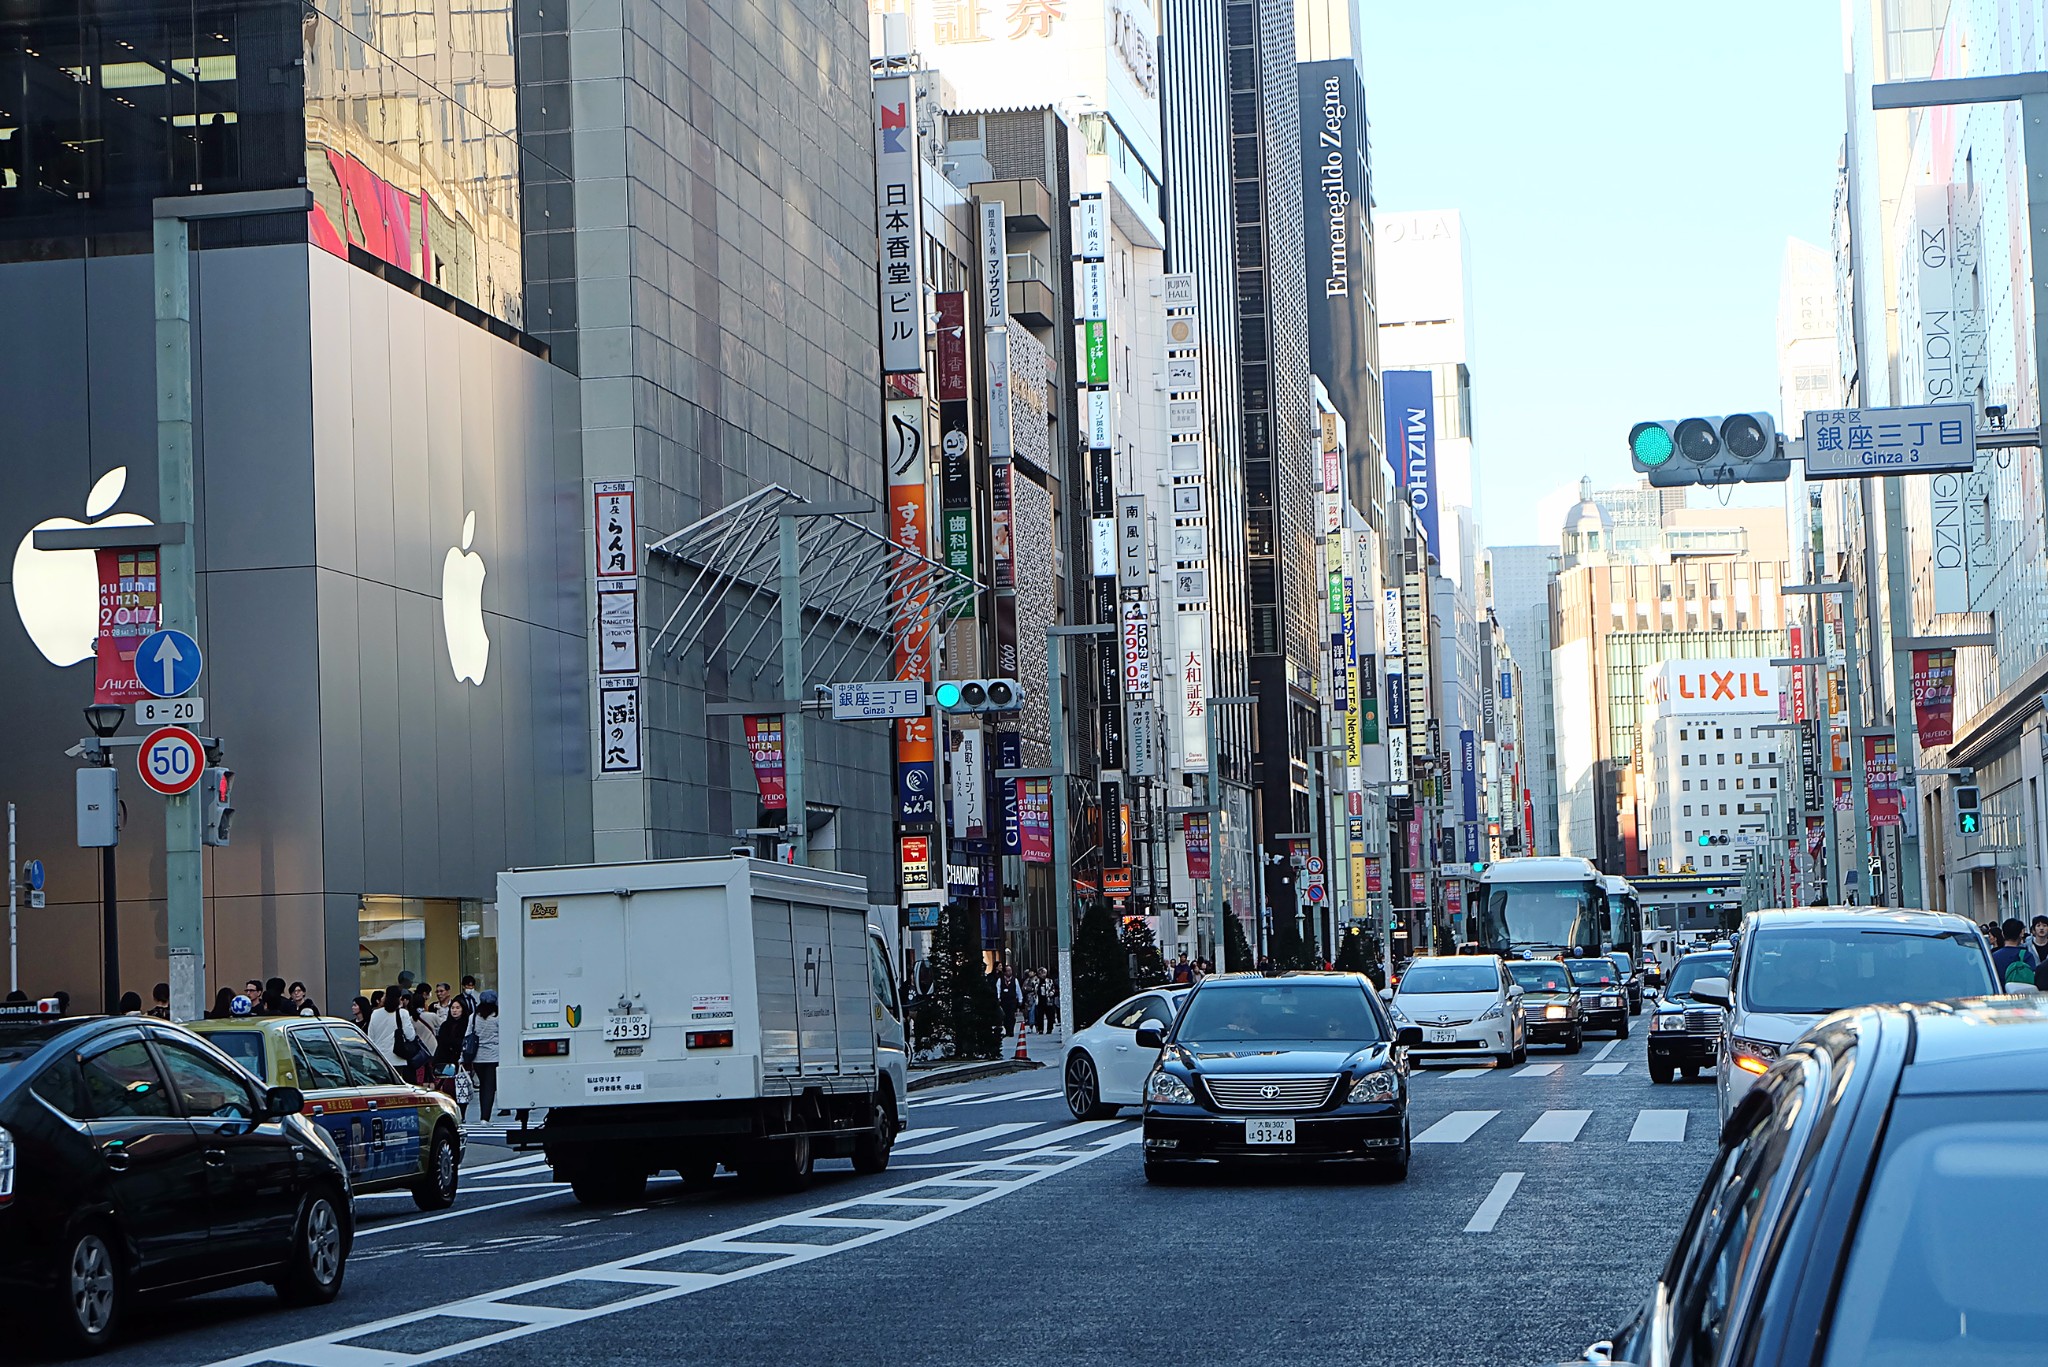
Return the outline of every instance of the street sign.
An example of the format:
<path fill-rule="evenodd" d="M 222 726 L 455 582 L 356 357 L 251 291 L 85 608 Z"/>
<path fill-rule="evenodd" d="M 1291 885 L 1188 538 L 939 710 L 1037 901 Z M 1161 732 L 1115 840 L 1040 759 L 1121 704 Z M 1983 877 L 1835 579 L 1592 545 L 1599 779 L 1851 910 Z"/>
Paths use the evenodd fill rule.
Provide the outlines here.
<path fill-rule="evenodd" d="M 1968 403 L 1889 408 L 1817 410 L 1806 413 L 1803 438 L 1806 477 L 1811 478 L 1847 478 L 1892 474 L 1922 474 L 1971 471 L 1976 460 L 1975 413 Z"/>
<path fill-rule="evenodd" d="M 24 864 L 22 871 L 22 883 L 29 891 L 40 891 L 47 885 L 44 864 L 39 859 L 31 859 Z"/>
<path fill-rule="evenodd" d="M 138 751 L 137 767 L 142 780 L 154 790 L 166 796 L 175 796 L 188 791 L 199 782 L 205 767 L 203 748 L 197 736 L 181 727 L 163 727 L 145 737 Z"/>
<path fill-rule="evenodd" d="M 205 721 L 205 703 L 203 698 L 192 696 L 160 699 L 154 698 L 138 700 L 134 705 L 134 720 L 139 726 L 152 727 L 171 725 L 195 726 Z"/>
<path fill-rule="evenodd" d="M 1318 875 L 1324 873 L 1324 862 L 1321 857 L 1312 855 L 1306 859 L 1304 866 L 1306 873 L 1313 875 Z"/>
<path fill-rule="evenodd" d="M 1320 883 L 1306 887 L 1305 894 L 1307 901 L 1313 904 L 1319 904 L 1325 899 L 1325 889 Z"/>
<path fill-rule="evenodd" d="M 1121 900 L 1129 897 L 1131 892 L 1131 870 L 1128 866 L 1119 868 L 1108 868 L 1103 871 L 1102 883 L 1104 895 L 1112 899 Z"/>
<path fill-rule="evenodd" d="M 187 693 L 197 682 L 203 670 L 203 658 L 197 643 L 189 634 L 173 629 L 163 629 L 144 638 L 134 656 L 135 677 L 145 691 L 158 698 L 175 698 Z"/>
<path fill-rule="evenodd" d="M 923 680 L 838 683 L 833 686 L 833 717 L 835 721 L 885 719 L 912 719 L 924 716 L 928 707 Z"/>

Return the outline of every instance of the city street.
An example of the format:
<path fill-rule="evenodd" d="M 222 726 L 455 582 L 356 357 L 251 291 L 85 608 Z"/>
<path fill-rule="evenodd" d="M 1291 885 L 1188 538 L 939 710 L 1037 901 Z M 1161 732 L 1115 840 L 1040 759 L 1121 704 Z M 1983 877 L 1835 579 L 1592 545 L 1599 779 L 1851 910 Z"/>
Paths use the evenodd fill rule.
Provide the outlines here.
<path fill-rule="evenodd" d="M 1415 1158 L 1405 1185 L 1331 1172 L 1216 1175 L 1187 1187 L 1148 1187 L 1141 1173 L 1136 1115 L 1074 1125 L 1049 1068 L 919 1092 L 889 1173 L 865 1179 L 832 1162 L 802 1195 L 755 1197 L 724 1176 L 710 1194 L 685 1196 L 673 1176 L 656 1180 L 643 1203 L 614 1211 L 586 1208 L 549 1179 L 539 1160 L 477 1142 L 456 1209 L 422 1217 L 403 1196 L 367 1200 L 343 1295 L 328 1307 L 287 1313 L 260 1287 L 147 1311 L 110 1364 L 396 1364 L 442 1360 L 489 1364 L 617 1360 L 783 1364 L 794 1361 L 1125 1363 L 1198 1349 L 1200 1362 L 1515 1364 L 1571 1359 L 1633 1311 L 1647 1290 L 1713 1152 L 1712 1082 L 1652 1086 L 1641 1035 L 1572 1057 L 1541 1049 L 1519 1068 L 1426 1069 L 1413 1082 Z"/>

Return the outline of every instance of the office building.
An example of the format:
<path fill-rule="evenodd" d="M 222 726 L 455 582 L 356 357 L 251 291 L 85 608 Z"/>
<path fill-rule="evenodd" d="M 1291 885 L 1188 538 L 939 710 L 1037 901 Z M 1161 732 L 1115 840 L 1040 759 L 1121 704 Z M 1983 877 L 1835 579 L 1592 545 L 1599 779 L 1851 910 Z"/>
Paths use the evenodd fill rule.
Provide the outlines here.
<path fill-rule="evenodd" d="M 1775 732 L 1758 729 L 1779 723 L 1779 670 L 1765 658 L 1733 658 L 1708 661 L 1670 661 L 1651 667 L 1644 682 L 1643 844 L 1645 872 L 1725 873 L 1745 867 L 1751 850 L 1783 825 L 1781 806 L 1795 790 L 1784 785 Z"/>

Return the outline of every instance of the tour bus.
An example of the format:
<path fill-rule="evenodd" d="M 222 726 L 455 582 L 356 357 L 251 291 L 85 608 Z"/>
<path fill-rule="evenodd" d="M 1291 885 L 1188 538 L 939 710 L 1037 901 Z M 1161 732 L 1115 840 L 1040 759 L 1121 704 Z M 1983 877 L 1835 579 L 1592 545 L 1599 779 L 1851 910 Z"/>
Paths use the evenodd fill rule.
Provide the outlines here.
<path fill-rule="evenodd" d="M 1640 966 L 1642 957 L 1641 950 L 1643 941 L 1639 901 L 1634 887 L 1628 879 L 1614 875 L 1606 875 L 1602 881 L 1607 897 L 1607 952 L 1627 952 L 1632 963 Z"/>
<path fill-rule="evenodd" d="M 1485 868 L 1472 891 L 1466 938 L 1479 952 L 1526 957 L 1593 957 L 1605 954 L 1614 943 L 1606 877 L 1589 861 L 1574 857 L 1523 857 L 1494 861 Z"/>

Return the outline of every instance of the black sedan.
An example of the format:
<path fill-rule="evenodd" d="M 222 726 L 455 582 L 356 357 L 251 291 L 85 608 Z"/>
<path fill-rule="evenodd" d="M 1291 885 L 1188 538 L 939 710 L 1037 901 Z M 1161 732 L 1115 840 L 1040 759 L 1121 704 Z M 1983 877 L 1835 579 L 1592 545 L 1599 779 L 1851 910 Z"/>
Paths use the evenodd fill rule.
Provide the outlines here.
<path fill-rule="evenodd" d="M 1691 954 L 1681 959 L 1672 971 L 1668 992 L 1654 1006 L 1647 1049 L 1649 1073 L 1654 1084 L 1670 1083 L 1679 1072 L 1690 1082 L 1702 1069 L 1717 1067 L 1724 1012 L 1717 1004 L 1699 1001 L 1690 994 L 1694 984 L 1702 979 L 1729 976 L 1733 957 L 1727 950 Z"/>
<path fill-rule="evenodd" d="M 1630 1034 L 1627 991 L 1616 964 L 1607 957 L 1564 960 L 1567 971 L 1581 992 L 1581 1010 L 1588 1031 L 1611 1030 L 1616 1038 L 1626 1040 Z"/>
<path fill-rule="evenodd" d="M 347 1175 L 330 1141 L 299 1115 L 304 1099 L 295 1088 L 263 1088 L 223 1054 L 185 1029 L 140 1018 L 59 1019 L 50 1005 L 0 1008 L 0 1314 L 7 1323 L 41 1320 L 68 1351 L 95 1351 L 113 1340 L 136 1297 L 195 1293 L 246 1282 L 269 1281 L 292 1304 L 327 1303 L 339 1292 L 353 1233 Z"/>
<path fill-rule="evenodd" d="M 1170 1180 L 1196 1163 L 1347 1159 L 1377 1161 L 1394 1180 L 1405 1178 L 1410 1158 L 1406 1048 L 1422 1042 L 1419 1028 L 1395 1029 L 1364 975 L 1343 973 L 1211 976 L 1191 994 L 1169 1032 L 1139 1030 L 1137 1045 L 1163 1049 L 1146 1085 L 1143 1120 L 1144 1165 L 1148 1181 Z"/>
<path fill-rule="evenodd" d="M 1758 1367 L 1874 1367 L 1878 1364 L 2000 1365 L 2042 1361 L 2048 1350 L 2048 1292 L 2013 1239 L 2027 1237 L 2029 1193 L 2041 1185 L 2041 1155 L 2048 1152 L 2048 1008 L 2008 997 L 1919 1006 L 1874 1007 L 1828 1016 L 1746 1092 L 1723 1128 L 1718 1154 L 1649 1301 L 1614 1341 L 1593 1345 L 1586 1360 L 1616 1364 L 1743 1362 Z"/>
<path fill-rule="evenodd" d="M 1525 1017 L 1526 1040 L 1530 1045 L 1550 1044 L 1563 1045 L 1565 1053 L 1578 1054 L 1583 1047 L 1585 1026 L 1581 1013 L 1581 993 L 1558 960 L 1509 961 L 1506 966 L 1511 978 L 1524 990 L 1520 1005 Z"/>

